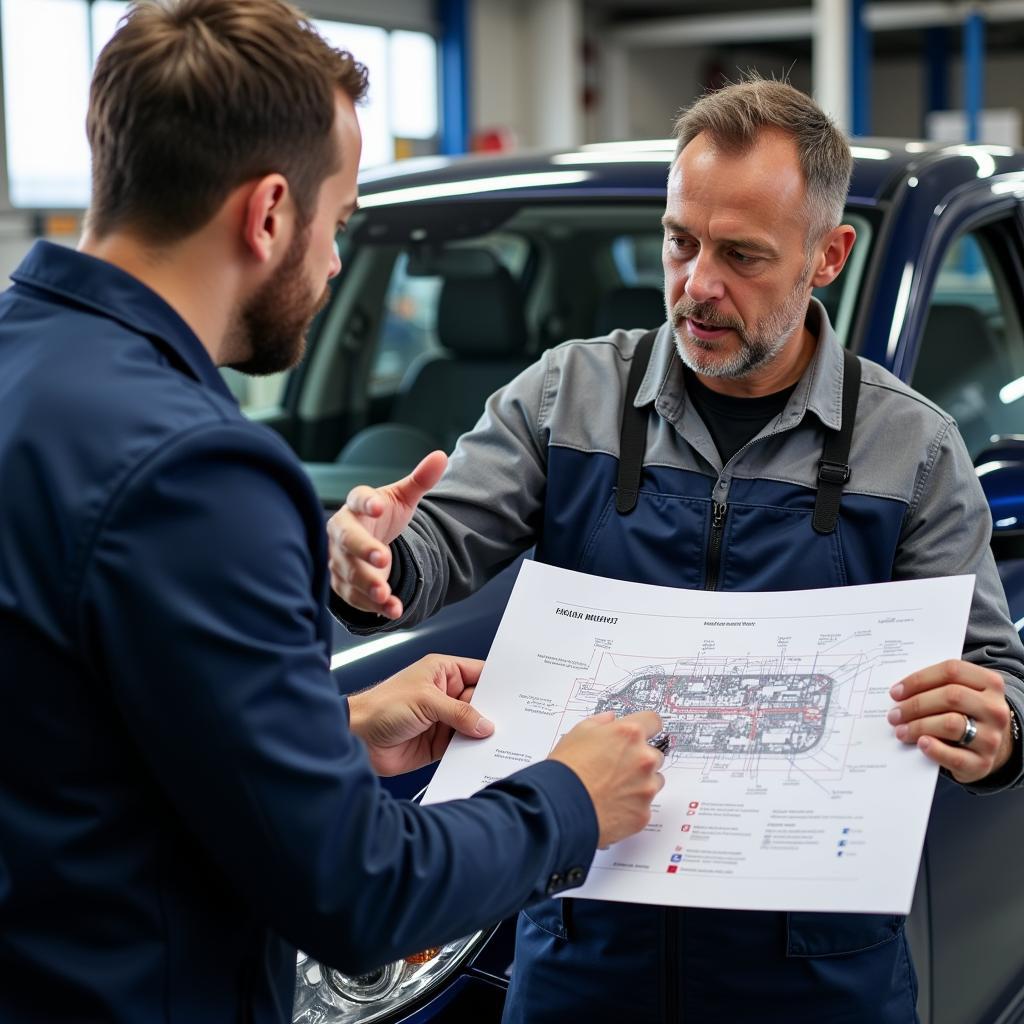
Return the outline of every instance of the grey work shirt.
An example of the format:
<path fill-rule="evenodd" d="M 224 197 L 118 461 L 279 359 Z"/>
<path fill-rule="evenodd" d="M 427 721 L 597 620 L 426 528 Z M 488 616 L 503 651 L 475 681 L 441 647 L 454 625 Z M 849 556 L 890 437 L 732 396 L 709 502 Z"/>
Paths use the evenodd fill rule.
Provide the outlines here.
<path fill-rule="evenodd" d="M 393 588 L 403 599 L 406 611 L 396 623 L 374 625 L 336 600 L 335 612 L 356 633 L 411 626 L 450 602 L 466 597 L 534 543 L 543 560 L 601 575 L 635 578 L 630 561 L 643 559 L 638 541 L 625 541 L 619 550 L 608 533 L 596 544 L 593 520 L 607 504 L 608 466 L 617 462 L 621 411 L 631 359 L 643 330 L 618 330 L 603 338 L 569 341 L 543 353 L 539 360 L 490 398 L 476 428 L 460 439 L 442 481 L 421 503 L 409 527 L 394 544 Z M 850 462 L 853 471 L 844 491 L 839 575 L 831 584 L 781 571 L 767 588 L 744 569 L 743 542 L 736 541 L 731 563 L 723 562 L 723 585 L 732 589 L 799 589 L 812 586 L 975 574 L 976 584 L 964 647 L 963 659 L 998 671 L 1004 677 L 1008 701 L 1024 722 L 1024 648 L 1011 621 L 990 547 L 991 515 L 968 453 L 952 418 L 878 365 L 864 360 Z M 685 390 L 683 369 L 669 324 L 661 327 L 634 405 L 650 408 L 644 474 L 672 493 L 699 482 L 701 502 L 735 503 L 787 515 L 788 494 L 813 502 L 825 428 L 838 430 L 842 417 L 843 354 L 823 308 L 813 299 L 807 324 L 819 333 L 816 352 L 781 413 L 723 465 L 713 440 Z M 1024 762 L 1019 743 L 1009 765 L 973 789 L 991 791 L 1022 783 Z M 681 525 L 678 547 L 701 547 L 695 531 Z M 762 516 L 749 535 L 770 538 L 770 516 Z M 700 587 L 703 581 L 681 574 L 677 585 Z"/>

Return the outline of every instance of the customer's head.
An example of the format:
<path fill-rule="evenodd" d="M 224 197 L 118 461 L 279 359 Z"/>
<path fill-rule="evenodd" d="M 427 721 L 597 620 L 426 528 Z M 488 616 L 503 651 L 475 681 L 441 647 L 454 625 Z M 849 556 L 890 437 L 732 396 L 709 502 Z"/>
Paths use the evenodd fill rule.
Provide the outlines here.
<path fill-rule="evenodd" d="M 367 91 L 366 69 L 348 53 L 333 49 L 295 8 L 282 0 L 143 0 L 133 5 L 99 58 L 91 90 L 87 129 L 93 157 L 93 191 L 86 231 L 92 241 L 128 237 L 158 264 L 180 245 L 189 247 L 181 259 L 228 274 L 218 294 L 229 317 L 223 336 L 213 339 L 216 360 L 249 373 L 273 373 L 291 366 L 301 357 L 309 324 L 328 296 L 328 280 L 340 270 L 335 237 L 355 208 L 361 138 L 353 104 Z"/>
<path fill-rule="evenodd" d="M 691 369 L 708 377 L 786 382 L 807 362 L 814 340 L 804 326 L 812 289 L 829 284 L 842 269 L 856 233 L 840 223 L 852 166 L 851 152 L 842 134 L 810 98 L 785 83 L 749 79 L 700 98 L 677 119 L 677 152 L 668 180 L 663 257 L 668 315 L 673 324 L 681 357 Z"/>
<path fill-rule="evenodd" d="M 100 56 L 92 82 L 87 125 L 94 167 L 89 229 L 98 238 L 117 230 L 129 230 L 149 242 L 163 245 L 187 236 L 207 223 L 234 187 L 276 171 L 286 178 L 301 220 L 309 222 L 321 183 L 345 158 L 332 131 L 338 92 L 357 102 L 366 90 L 366 69 L 348 54 L 331 48 L 296 9 L 282 0 L 144 0 L 133 5 Z"/>

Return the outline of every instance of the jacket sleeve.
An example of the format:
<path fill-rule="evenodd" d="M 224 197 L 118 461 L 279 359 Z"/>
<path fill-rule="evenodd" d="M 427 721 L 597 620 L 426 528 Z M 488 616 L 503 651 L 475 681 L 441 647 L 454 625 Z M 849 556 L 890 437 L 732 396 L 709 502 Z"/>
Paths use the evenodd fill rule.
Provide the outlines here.
<path fill-rule="evenodd" d="M 326 573 L 321 513 L 299 467 L 273 441 L 240 424 L 205 427 L 161 449 L 122 486 L 98 533 L 77 600 L 80 644 L 153 777 L 195 839 L 258 915 L 288 940 L 327 962 L 354 973 L 495 922 L 560 885 L 572 868 L 588 869 L 598 837 L 593 805 L 578 778 L 564 765 L 547 761 L 522 771 L 468 799 L 423 808 L 392 799 L 379 785 L 360 741 L 348 731 L 346 709 L 329 670 L 328 623 L 323 604 Z"/>
<path fill-rule="evenodd" d="M 413 626 L 446 605 L 470 595 L 534 544 L 541 528 L 547 476 L 546 416 L 558 385 L 557 349 L 546 351 L 538 361 L 489 398 L 476 428 L 461 437 L 440 482 L 421 502 L 409 526 L 393 544 L 392 590 L 403 600 L 404 616 L 392 623 L 354 610 L 332 593 L 330 609 L 352 633 L 359 635 Z"/>
<path fill-rule="evenodd" d="M 894 565 L 893 579 L 904 579 L 974 574 L 976 581 L 964 646 L 964 660 L 998 671 L 1004 677 L 1007 698 L 1020 721 L 1024 723 L 1024 647 L 1009 615 L 1004 592 L 990 547 L 992 524 L 990 510 L 968 453 L 955 424 L 946 418 L 931 446 L 908 511 Z M 1024 783 L 1024 754 L 1019 742 L 1008 766 L 990 778 L 967 788 L 988 793 Z"/>

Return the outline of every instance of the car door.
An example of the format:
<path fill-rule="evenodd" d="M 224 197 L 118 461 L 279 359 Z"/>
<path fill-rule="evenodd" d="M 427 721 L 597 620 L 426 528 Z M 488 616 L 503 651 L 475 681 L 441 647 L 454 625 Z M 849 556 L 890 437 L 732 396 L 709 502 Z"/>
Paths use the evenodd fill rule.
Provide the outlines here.
<path fill-rule="evenodd" d="M 1024 1000 L 1024 893 L 1004 883 L 1008 860 L 1024 841 L 1024 793 L 1016 791 L 983 798 L 971 796 L 953 782 L 939 778 L 909 931 L 921 982 L 919 1009 L 924 1024 L 1017 1020 Z M 1024 434 L 1024 296 L 1021 255 L 1024 249 L 1019 208 L 959 231 L 941 253 L 918 343 L 911 384 L 955 417 L 972 459 L 983 453 L 994 437 Z M 1019 627 L 1024 611 L 1024 563 L 1012 557 L 998 561 L 1012 615 Z"/>

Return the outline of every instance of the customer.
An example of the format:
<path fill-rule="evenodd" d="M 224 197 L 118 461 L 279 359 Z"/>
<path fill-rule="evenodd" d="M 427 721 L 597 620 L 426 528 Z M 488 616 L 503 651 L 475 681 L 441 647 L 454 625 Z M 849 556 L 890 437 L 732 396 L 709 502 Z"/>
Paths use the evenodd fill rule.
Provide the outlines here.
<path fill-rule="evenodd" d="M 566 736 L 545 760 L 467 800 L 422 809 L 388 798 L 374 774 L 409 770 L 439 755 L 452 728 L 480 737 L 493 730 L 468 704 L 480 663 L 433 656 L 345 704 L 332 681 L 323 513 L 301 467 L 278 436 L 244 420 L 217 371 L 220 365 L 269 374 L 300 358 L 305 331 L 339 265 L 333 239 L 355 208 L 360 136 L 353 105 L 365 91 L 365 70 L 348 55 L 331 49 L 291 7 L 279 0 L 170 0 L 136 4 L 99 58 L 89 102 L 94 194 L 79 252 L 39 242 L 21 264 L 0 307 L 0 1022 L 280 1023 L 291 1019 L 296 947 L 353 973 L 474 930 L 584 879 L 595 849 L 644 827 L 662 756 L 644 742 L 660 725 L 655 714 L 591 719 Z"/>

